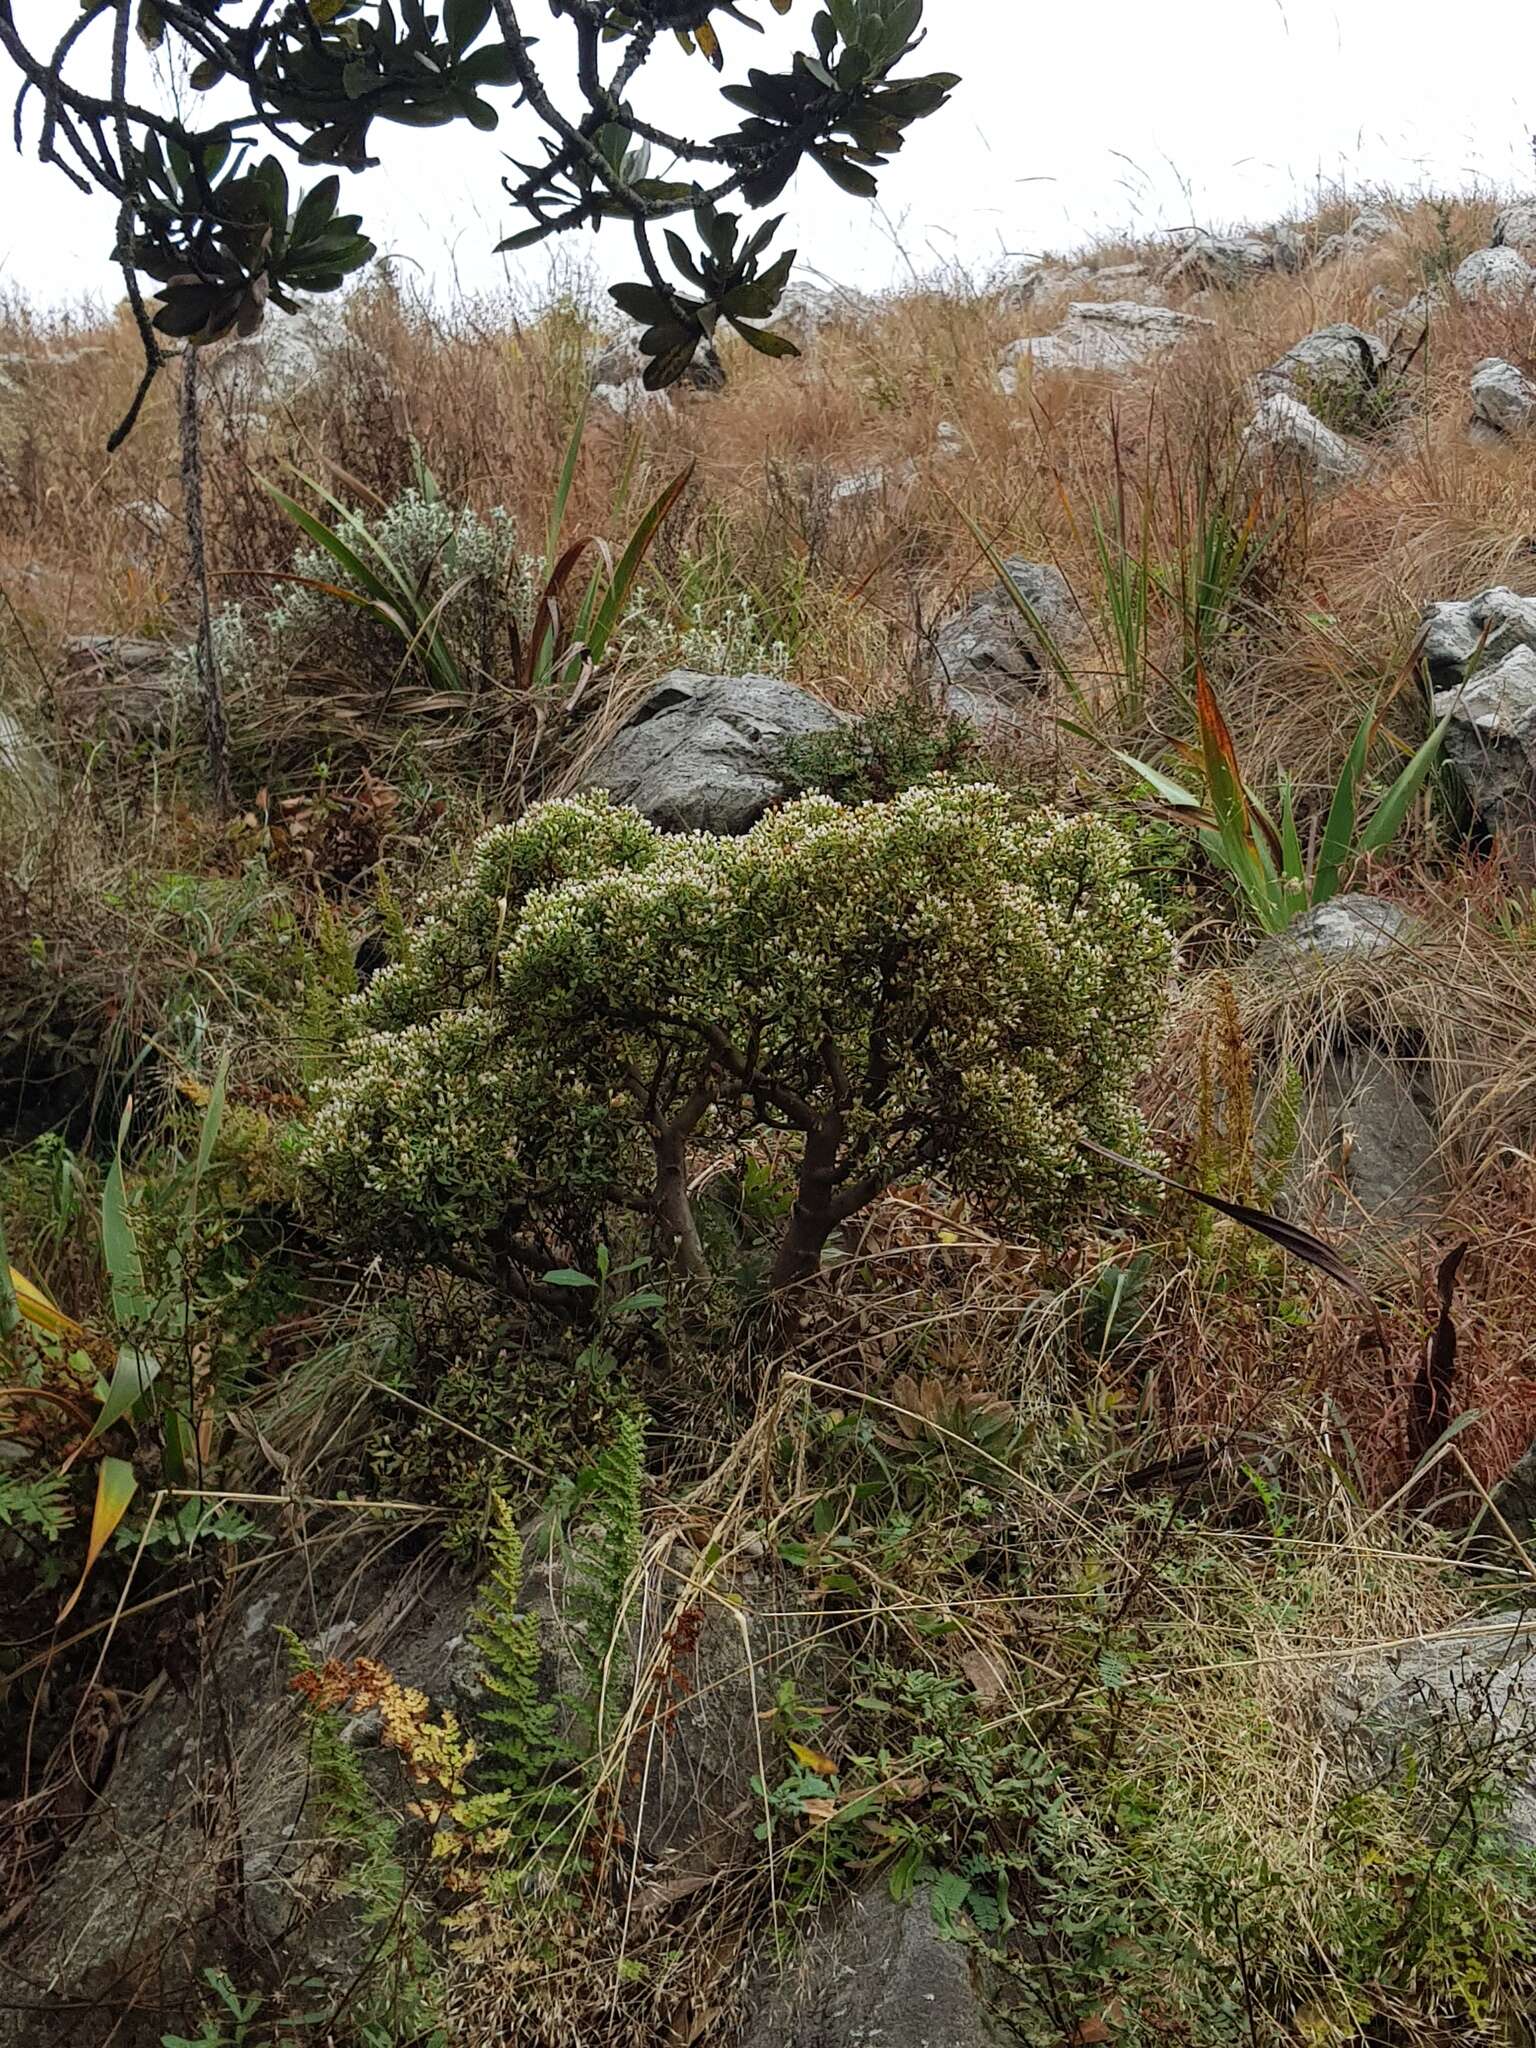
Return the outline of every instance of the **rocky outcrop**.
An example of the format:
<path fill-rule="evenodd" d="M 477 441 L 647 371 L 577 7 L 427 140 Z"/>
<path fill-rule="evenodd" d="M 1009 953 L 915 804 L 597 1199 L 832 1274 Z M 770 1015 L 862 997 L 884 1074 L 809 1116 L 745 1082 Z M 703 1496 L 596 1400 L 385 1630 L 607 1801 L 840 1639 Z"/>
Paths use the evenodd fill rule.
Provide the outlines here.
<path fill-rule="evenodd" d="M 1480 666 L 1465 684 L 1454 684 L 1435 694 L 1436 716 L 1451 715 L 1444 746 L 1446 760 L 1454 767 L 1478 818 L 1522 873 L 1536 873 L 1536 653 L 1530 645 L 1518 645 L 1490 665 Z"/>
<path fill-rule="evenodd" d="M 1503 209 L 1496 215 L 1491 236 L 1491 245 L 1496 248 L 1510 247 L 1528 262 L 1536 261 L 1536 200 L 1527 199 L 1515 203 Z"/>
<path fill-rule="evenodd" d="M 1378 387 L 1388 367 L 1388 349 L 1377 336 L 1348 323 L 1325 326 L 1304 337 L 1258 377 L 1258 388 L 1262 393 L 1285 392 L 1312 408 L 1322 399 L 1344 405 L 1355 403 Z"/>
<path fill-rule="evenodd" d="M 1245 459 L 1257 468 L 1268 469 L 1286 480 L 1297 481 L 1315 490 L 1329 491 L 1360 479 L 1369 465 L 1365 456 L 1320 419 L 1303 402 L 1288 391 L 1274 391 L 1260 400 L 1245 438 Z"/>
<path fill-rule="evenodd" d="M 1306 1214 L 1319 1207 L 1328 1226 L 1389 1236 L 1419 1229 L 1435 1219 L 1445 1198 L 1445 1179 L 1440 1160 L 1440 1119 L 1431 1070 L 1416 1042 L 1372 1023 L 1370 1002 L 1360 1004 L 1358 1020 L 1341 1027 L 1331 1020 L 1319 1036 L 1308 1028 L 1313 1009 L 1336 1020 L 1338 1011 L 1322 1002 L 1324 979 L 1340 971 L 1369 974 L 1424 939 L 1419 924 L 1387 900 L 1346 893 L 1299 916 L 1284 933 L 1267 940 L 1255 956 L 1254 967 L 1286 993 L 1297 1022 L 1295 1037 L 1306 1049 L 1297 1144 L 1287 1178 L 1287 1197 Z"/>
<path fill-rule="evenodd" d="M 1325 1726 L 1355 1778 L 1370 1784 L 1416 1757 L 1432 1756 L 1442 1769 L 1471 1761 L 1480 1766 L 1479 1777 L 1497 1784 L 1508 1802 L 1500 1819 L 1513 1843 L 1536 1851 L 1536 1620 L 1522 1609 L 1501 1611 L 1366 1660 L 1335 1683 L 1323 1704 Z"/>
<path fill-rule="evenodd" d="M 1021 374 L 1066 370 L 1129 371 L 1151 362 L 1212 327 L 1213 323 L 1193 315 L 1127 300 L 1105 302 L 1073 301 L 1061 326 L 1049 335 L 1020 338 L 1005 351 L 999 373 L 1000 387 L 1010 396 L 1017 392 Z"/>
<path fill-rule="evenodd" d="M 47 751 L 12 712 L 0 704 L 0 825 L 16 829 L 48 812 L 57 793 L 57 780 L 52 759 Z"/>
<path fill-rule="evenodd" d="M 631 718 L 589 765 L 583 787 L 606 789 L 665 829 L 739 835 L 788 793 L 780 765 L 787 741 L 842 724 L 841 714 L 795 687 L 765 675 L 709 676 L 678 669 L 662 679 Z"/>
<path fill-rule="evenodd" d="M 1536 283 L 1536 271 L 1517 250 L 1511 247 L 1494 247 L 1472 252 L 1458 267 L 1452 280 L 1458 296 L 1467 302 L 1512 305 L 1527 299 Z"/>
<path fill-rule="evenodd" d="M 1272 271 L 1277 267 L 1277 253 L 1273 243 L 1256 238 L 1199 233 L 1183 246 L 1165 275 L 1165 283 L 1187 289 L 1236 287 Z"/>
<path fill-rule="evenodd" d="M 1398 223 L 1380 208 L 1368 208 L 1358 214 L 1343 233 L 1329 236 L 1318 247 L 1313 258 L 1314 264 L 1323 265 L 1372 253 L 1384 242 L 1392 238 L 1398 231 Z"/>
<path fill-rule="evenodd" d="M 661 391 L 648 390 L 642 379 L 649 362 L 638 346 L 638 336 L 631 331 L 602 347 L 591 357 L 588 370 L 592 402 L 624 416 L 652 408 L 666 408 L 671 404 L 670 390 L 710 394 L 723 389 L 727 381 L 724 367 L 712 342 L 699 350 L 675 386 Z"/>
<path fill-rule="evenodd" d="M 1488 437 L 1496 440 L 1525 433 L 1536 418 L 1536 388 L 1514 364 L 1498 358 L 1485 358 L 1474 367 L 1470 381 L 1470 392 L 1474 424 L 1489 431 Z"/>
<path fill-rule="evenodd" d="M 971 1952 L 966 1944 L 940 1936 L 926 1893 L 918 1893 L 898 1904 L 883 1885 L 875 1885 L 843 1908 L 805 1944 L 787 1982 L 769 1979 L 760 1986 L 755 2015 L 743 2035 L 743 2048 L 997 2048 L 1013 2036 L 991 2018 L 973 1979 Z"/>
<path fill-rule="evenodd" d="M 176 648 L 167 642 L 112 635 L 85 635 L 66 641 L 63 660 L 52 682 L 53 708 L 63 728 L 75 738 L 109 737 L 119 744 L 167 740 L 186 719 L 187 710 Z"/>
<path fill-rule="evenodd" d="M 1050 660 L 1040 636 L 1013 600 L 1007 584 L 1000 582 L 979 594 L 938 628 L 930 672 L 949 709 L 984 730 L 1000 734 L 1031 722 L 1021 715 L 1049 685 Z M 1063 576 L 1054 567 L 1014 557 L 1005 563 L 1010 581 L 1027 603 L 1050 640 L 1059 645 L 1075 637 L 1081 626 L 1076 604 Z"/>
<path fill-rule="evenodd" d="M 1502 585 L 1480 591 L 1471 598 L 1431 602 L 1422 613 L 1422 651 L 1434 689 L 1445 690 L 1462 680 L 1471 661 L 1481 647 L 1480 666 L 1487 669 L 1519 646 L 1536 649 L 1536 598 L 1525 597 Z"/>

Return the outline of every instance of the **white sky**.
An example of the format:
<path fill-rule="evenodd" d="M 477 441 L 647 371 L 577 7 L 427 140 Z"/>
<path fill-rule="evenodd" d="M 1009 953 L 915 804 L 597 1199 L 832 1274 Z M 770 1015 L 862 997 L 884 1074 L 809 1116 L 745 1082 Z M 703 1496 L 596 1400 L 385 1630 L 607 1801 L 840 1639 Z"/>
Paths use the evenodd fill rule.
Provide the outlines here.
<path fill-rule="evenodd" d="M 1056 0 L 928 0 L 929 33 L 920 68 L 960 71 L 964 80 L 948 107 L 911 130 L 907 148 L 884 175 L 879 209 L 844 195 L 811 167 L 785 197 L 807 267 L 844 283 L 873 287 L 942 261 L 984 269 L 1000 257 L 1071 246 L 1103 231 L 1230 225 L 1273 217 L 1323 182 L 1458 191 L 1536 187 L 1529 132 L 1536 126 L 1536 26 L 1529 0 L 1473 0 L 1453 17 L 1429 0 Z M 527 154 L 527 115 L 507 112 L 498 134 L 372 128 L 381 167 L 348 182 L 373 238 L 441 291 L 495 287 L 505 274 L 490 246 L 513 225 L 500 190 L 504 150 Z M 116 297 L 110 201 L 85 201 L 54 171 L 9 151 L 10 66 L 0 56 L 6 120 L 0 139 L 0 278 L 43 305 L 94 292 Z M 715 111 L 713 72 L 671 50 L 647 72 L 640 108 L 662 123 Z M 799 0 L 785 23 L 756 1 L 769 26 L 763 38 L 723 21 L 728 71 L 802 40 L 814 0 Z M 596 247 L 602 267 L 629 274 L 635 261 L 621 234 L 609 229 Z M 56 23 L 67 0 L 17 0 L 20 24 Z M 543 5 L 523 9 L 550 56 L 557 43 Z M 538 252 L 512 261 L 539 276 L 549 260 Z"/>

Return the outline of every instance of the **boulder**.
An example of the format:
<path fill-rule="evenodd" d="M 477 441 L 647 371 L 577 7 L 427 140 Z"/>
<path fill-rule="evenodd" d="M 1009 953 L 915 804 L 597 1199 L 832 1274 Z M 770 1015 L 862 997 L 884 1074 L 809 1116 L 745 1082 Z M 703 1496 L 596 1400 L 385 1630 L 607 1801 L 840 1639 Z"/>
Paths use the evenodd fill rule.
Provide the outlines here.
<path fill-rule="evenodd" d="M 77 738 L 109 737 L 123 744 L 168 740 L 187 715 L 183 664 L 178 663 L 179 650 L 169 642 L 110 635 L 84 635 L 65 641 L 63 661 L 52 682 L 53 706 L 64 729 Z"/>
<path fill-rule="evenodd" d="M 1519 644 L 1493 664 L 1479 667 L 1469 681 L 1438 691 L 1433 704 L 1437 716 L 1451 715 L 1444 750 L 1482 824 L 1497 836 L 1522 873 L 1536 871 L 1536 650 Z"/>
<path fill-rule="evenodd" d="M 1005 583 L 1001 582 L 982 592 L 939 627 L 934 644 L 931 675 L 952 710 L 982 726 L 1012 722 L 1019 706 L 1044 692 L 1050 676 L 1049 658 L 1039 639 L 1014 602 Z M 1077 609 L 1066 581 L 1056 568 L 1013 557 L 1005 563 L 1009 576 L 1053 642 L 1072 639 L 1080 624 Z"/>
<path fill-rule="evenodd" d="M 1341 323 L 1320 328 L 1304 337 L 1259 376 L 1258 385 L 1261 392 L 1286 392 L 1310 407 L 1322 399 L 1346 405 L 1374 391 L 1387 368 L 1388 349 L 1378 337 L 1352 325 Z"/>
<path fill-rule="evenodd" d="M 642 382 L 649 360 L 639 348 L 637 335 L 630 332 L 605 345 L 588 362 L 593 399 L 623 412 L 647 404 L 666 403 L 666 392 L 648 391 Z M 727 375 L 712 342 L 699 349 L 673 389 L 713 393 L 725 387 Z"/>
<path fill-rule="evenodd" d="M 1358 214 L 1343 233 L 1327 237 L 1319 246 L 1313 259 L 1316 264 L 1324 264 L 1369 253 L 1398 232 L 1397 223 L 1380 208 L 1369 208 Z"/>
<path fill-rule="evenodd" d="M 14 713 L 0 704 L 0 825 L 15 828 L 46 813 L 57 795 L 57 780 L 53 762 L 48 752 Z"/>
<path fill-rule="evenodd" d="M 1126 372 L 1149 362 L 1213 326 L 1213 322 L 1171 309 L 1125 300 L 1103 302 L 1073 301 L 1061 326 L 1048 336 L 1020 338 L 1005 351 L 999 374 L 1000 387 L 1010 397 L 1017 391 L 1020 370 L 1042 371 L 1076 369 Z"/>
<path fill-rule="evenodd" d="M 291 1569 L 209 1625 L 204 1667 L 183 1673 L 124 1734 L 107 1783 L 0 1963 L 0 2048 L 157 2048 L 167 2027 L 191 2033 L 203 1998 L 200 1970 L 221 1963 L 241 1986 L 276 1981 L 307 1985 L 306 2006 L 321 2005 L 351 1984 L 367 1934 L 353 1901 L 335 1890 L 333 1855 L 314 1816 L 306 1730 L 287 1691 L 288 1657 L 276 1625 L 290 1619 L 318 1658 L 383 1653 L 400 1679 L 445 1699 L 455 1667 L 451 1646 L 467 1603 L 427 1567 L 382 1567 L 371 1543 L 318 1549 L 305 1571 Z M 403 1806 L 405 1790 L 394 1755 L 377 1747 L 376 1734 L 363 1766 L 374 1788 Z M 367 1750 L 369 1730 L 352 1731 Z"/>
<path fill-rule="evenodd" d="M 1389 900 L 1349 891 L 1298 915 L 1283 932 L 1264 941 L 1254 959 L 1274 971 L 1291 964 L 1334 963 L 1349 960 L 1379 958 L 1420 939 L 1423 929 L 1411 915 Z"/>
<path fill-rule="evenodd" d="M 1245 438 L 1245 454 L 1250 462 L 1322 491 L 1339 488 L 1360 478 L 1369 466 L 1364 455 L 1316 416 L 1302 401 L 1287 391 L 1274 391 L 1260 400 Z"/>
<path fill-rule="evenodd" d="M 1514 304 L 1526 300 L 1536 282 L 1536 271 L 1516 249 L 1509 247 L 1494 247 L 1473 252 L 1458 266 L 1453 279 L 1454 290 L 1462 299 L 1473 303 Z"/>
<path fill-rule="evenodd" d="M 1443 1769 L 1472 1764 L 1484 1779 L 1498 1787 L 1507 1803 L 1502 1821 L 1512 1841 L 1527 1850 L 1536 1850 L 1536 1628 L 1529 1612 L 1513 1608 L 1363 1660 L 1333 1686 L 1322 1707 L 1325 1724 L 1352 1774 L 1368 1784 L 1412 1757 L 1429 1757 Z"/>
<path fill-rule="evenodd" d="M 1536 260 L 1536 200 L 1523 200 L 1501 210 L 1495 219 L 1491 236 L 1491 245 L 1496 248 L 1506 247 L 1514 250 L 1529 262 Z"/>
<path fill-rule="evenodd" d="M 788 792 L 781 769 L 783 747 L 789 740 L 845 723 L 840 714 L 796 687 L 764 675 L 708 676 L 680 669 L 663 678 L 637 711 L 589 765 L 584 786 L 606 789 L 665 829 L 734 835 L 745 831 Z"/>
<path fill-rule="evenodd" d="M 881 1884 L 856 1897 L 810 1938 L 785 1976 L 760 1984 L 741 2048 L 992 2048 L 1013 2037 L 990 2017 L 974 1982 L 968 1945 L 940 1937 L 926 1893 L 918 1893 L 898 1904 Z"/>
<path fill-rule="evenodd" d="M 766 1774 L 770 1785 L 782 1755 L 762 1721 L 782 1681 L 792 1675 L 804 1697 L 824 1685 L 832 1661 L 825 1635 L 767 1567 L 711 1576 L 711 1587 L 690 1602 L 674 1555 L 667 1567 L 651 1571 L 634 1601 L 624 1656 L 611 1667 L 622 1690 L 613 1718 L 616 1723 L 637 1682 L 656 1697 L 657 1712 L 637 1715 L 635 1739 L 619 1776 L 625 1852 L 659 1882 L 688 1873 L 710 1875 L 730 1865 L 747 1848 L 764 1816 L 764 1796 L 754 1783 Z M 539 1619 L 546 1693 L 559 1706 L 561 1733 L 578 1744 L 590 1738 L 575 1708 L 586 1690 L 580 1622 L 571 1615 L 569 1560 L 561 1551 L 536 1555 L 529 1544 L 522 1605 Z"/>
<path fill-rule="evenodd" d="M 1485 672 L 1518 646 L 1536 649 L 1536 598 L 1524 597 L 1501 585 L 1487 589 L 1468 599 L 1432 602 L 1423 612 L 1422 654 L 1435 690 L 1445 690 L 1460 682 L 1479 645 L 1483 646 L 1480 666 Z"/>
<path fill-rule="evenodd" d="M 1443 310 L 1448 302 L 1445 290 L 1439 285 L 1426 286 L 1391 312 L 1391 319 L 1396 326 L 1407 328 L 1427 326 L 1434 315 Z M 1388 295 L 1383 294 L 1383 303 Z"/>
<path fill-rule="evenodd" d="M 1252 237 L 1224 236 L 1200 233 L 1182 247 L 1165 276 L 1165 283 L 1188 288 L 1228 288 L 1238 286 L 1276 269 L 1276 250 L 1272 243 Z"/>
<path fill-rule="evenodd" d="M 1369 1005 L 1362 1005 L 1360 1027 L 1341 1031 L 1316 1046 L 1303 1083 L 1297 1143 L 1286 1184 L 1289 1198 L 1310 1210 L 1313 1187 L 1324 1184 L 1323 1218 L 1333 1229 L 1364 1225 L 1375 1234 L 1388 1236 L 1425 1227 L 1440 1213 L 1447 1187 L 1440 1159 L 1439 1117 L 1431 1069 L 1415 1044 L 1371 1026 Z M 1254 967 L 1276 983 L 1286 983 L 1305 1004 L 1317 978 L 1342 969 L 1372 969 L 1423 939 L 1422 927 L 1396 904 L 1351 892 L 1297 916 L 1285 932 L 1267 939 L 1255 954 Z"/>
<path fill-rule="evenodd" d="M 333 296 L 313 299 L 297 314 L 269 311 L 254 335 L 221 342 L 199 352 L 204 366 L 204 389 L 259 418 L 271 407 L 292 403 L 331 378 L 343 353 L 387 376 L 385 360 L 351 331 L 347 300 Z"/>
<path fill-rule="evenodd" d="M 1474 422 L 1491 429 L 1497 437 L 1518 435 L 1528 429 L 1536 415 L 1536 388 L 1515 365 L 1498 358 L 1485 358 L 1475 366 L 1471 375 L 1470 390 Z"/>
<path fill-rule="evenodd" d="M 917 480 L 917 466 L 909 457 L 889 466 L 874 464 L 848 472 L 835 478 L 830 485 L 829 498 L 832 505 L 844 508 L 900 496 L 910 490 Z"/>

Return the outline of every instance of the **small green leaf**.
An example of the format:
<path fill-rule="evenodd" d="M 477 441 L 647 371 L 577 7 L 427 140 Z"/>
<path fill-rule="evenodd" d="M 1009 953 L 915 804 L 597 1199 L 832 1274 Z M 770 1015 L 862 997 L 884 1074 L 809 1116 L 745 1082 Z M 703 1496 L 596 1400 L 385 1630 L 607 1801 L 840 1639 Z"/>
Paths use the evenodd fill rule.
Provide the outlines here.
<path fill-rule="evenodd" d="M 114 1371 L 100 1410 L 86 1440 L 91 1441 L 101 1436 L 133 1408 L 159 1375 L 161 1368 L 157 1358 L 125 1343 L 119 1349 Z"/>
<path fill-rule="evenodd" d="M 545 1284 L 576 1289 L 591 1289 L 596 1287 L 597 1283 L 593 1277 L 574 1269 L 567 1268 L 548 1271 L 542 1277 Z"/>

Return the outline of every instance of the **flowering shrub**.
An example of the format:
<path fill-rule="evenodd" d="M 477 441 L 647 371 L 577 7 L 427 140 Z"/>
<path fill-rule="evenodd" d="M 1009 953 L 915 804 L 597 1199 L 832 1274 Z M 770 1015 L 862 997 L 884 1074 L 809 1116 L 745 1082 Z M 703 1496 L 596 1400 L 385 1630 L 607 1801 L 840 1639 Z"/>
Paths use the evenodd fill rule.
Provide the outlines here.
<path fill-rule="evenodd" d="M 706 1264 L 688 1190 L 701 1152 L 767 1132 L 786 1134 L 797 1184 L 772 1275 L 777 1288 L 809 1277 L 837 1229 L 898 1179 L 934 1172 L 1033 1229 L 1052 1231 L 1115 1191 L 1118 1172 L 1079 1141 L 1135 1152 L 1143 1140 L 1129 1092 L 1157 1040 L 1171 943 L 1128 875 L 1125 842 L 1102 822 L 1025 813 L 994 787 L 931 785 L 861 808 L 809 796 L 767 817 L 744 838 L 670 837 L 600 796 L 544 804 L 480 841 L 464 880 L 442 899 L 401 962 L 380 974 L 358 1003 L 346 1071 L 328 1087 L 307 1139 L 308 1166 L 335 1215 L 364 1241 L 454 1261 L 524 1290 L 606 1230 L 612 1211 L 638 1207 L 681 1266 L 700 1273 Z"/>

